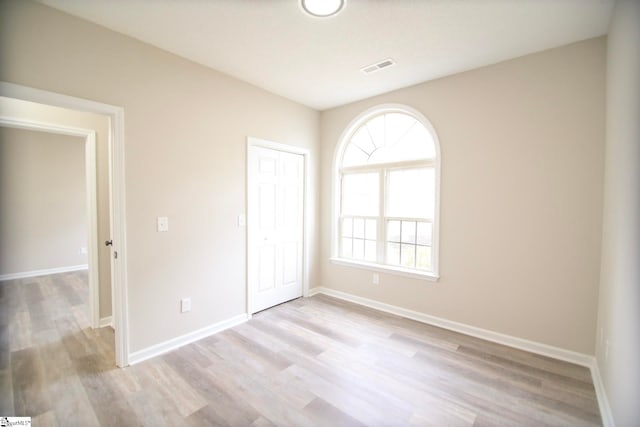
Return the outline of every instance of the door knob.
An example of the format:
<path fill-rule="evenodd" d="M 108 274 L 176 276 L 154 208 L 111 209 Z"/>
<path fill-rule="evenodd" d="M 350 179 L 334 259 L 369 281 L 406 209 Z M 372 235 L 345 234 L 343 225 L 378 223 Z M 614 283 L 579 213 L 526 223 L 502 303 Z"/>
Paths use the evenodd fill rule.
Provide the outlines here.
<path fill-rule="evenodd" d="M 113 241 L 111 240 L 106 240 L 105 242 L 105 246 L 111 246 L 113 245 Z"/>

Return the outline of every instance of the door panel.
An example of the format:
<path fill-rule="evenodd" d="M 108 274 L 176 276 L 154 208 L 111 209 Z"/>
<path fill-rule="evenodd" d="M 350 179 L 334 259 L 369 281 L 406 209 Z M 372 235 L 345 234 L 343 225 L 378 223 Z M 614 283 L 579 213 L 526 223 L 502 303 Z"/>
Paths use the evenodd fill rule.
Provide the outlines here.
<path fill-rule="evenodd" d="M 274 245 L 266 245 L 259 248 L 259 275 L 258 292 L 262 292 L 270 290 L 275 287 L 276 279 L 275 275 L 276 249 Z"/>
<path fill-rule="evenodd" d="M 303 223 L 304 159 L 302 155 L 260 147 L 250 146 L 248 168 L 249 245 L 248 253 L 249 310 L 253 313 L 295 298 L 302 296 Z"/>
<path fill-rule="evenodd" d="M 298 277 L 298 260 L 299 256 L 298 251 L 297 242 L 288 242 L 284 243 L 283 248 L 283 286 L 295 285 L 297 281 Z"/>
<path fill-rule="evenodd" d="M 276 184 L 268 183 L 261 183 L 259 187 L 259 208 L 258 206 L 259 216 L 260 230 L 264 231 L 269 230 L 275 230 L 276 226 Z"/>

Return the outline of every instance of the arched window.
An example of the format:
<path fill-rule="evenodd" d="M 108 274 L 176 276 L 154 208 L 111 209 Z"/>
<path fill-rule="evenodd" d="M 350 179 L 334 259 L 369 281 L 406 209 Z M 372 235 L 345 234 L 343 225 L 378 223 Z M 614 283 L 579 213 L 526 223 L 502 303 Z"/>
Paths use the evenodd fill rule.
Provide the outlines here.
<path fill-rule="evenodd" d="M 427 119 L 418 112 L 406 106 L 386 105 L 367 111 L 354 120 L 344 132 L 337 150 L 334 165 L 334 199 L 333 246 L 332 261 L 409 274 L 431 279 L 438 279 L 438 237 L 440 154 L 437 136 Z"/>

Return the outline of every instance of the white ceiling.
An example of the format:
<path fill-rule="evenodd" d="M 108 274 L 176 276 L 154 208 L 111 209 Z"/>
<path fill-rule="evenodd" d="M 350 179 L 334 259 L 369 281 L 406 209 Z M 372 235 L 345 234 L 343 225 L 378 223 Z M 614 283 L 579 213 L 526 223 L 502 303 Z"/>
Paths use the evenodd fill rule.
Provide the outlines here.
<path fill-rule="evenodd" d="M 38 0 L 45 4 L 138 39 L 316 109 L 323 110 L 350 102 L 429 80 L 535 52 L 606 34 L 614 0 L 348 0 L 345 9 L 336 16 L 323 19 L 307 16 L 301 10 L 298 0 Z M 392 58 L 398 65 L 367 76 L 359 69 L 386 58 Z"/>

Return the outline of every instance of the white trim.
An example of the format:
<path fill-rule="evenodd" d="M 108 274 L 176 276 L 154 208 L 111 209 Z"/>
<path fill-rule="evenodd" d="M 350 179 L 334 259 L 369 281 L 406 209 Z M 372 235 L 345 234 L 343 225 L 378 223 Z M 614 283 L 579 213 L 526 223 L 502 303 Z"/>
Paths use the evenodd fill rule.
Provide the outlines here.
<path fill-rule="evenodd" d="M 590 366 L 592 378 L 596 394 L 602 421 L 604 427 L 614 427 L 615 425 L 613 415 L 607 396 L 606 392 L 599 369 L 599 366 L 596 358 L 594 357 Z"/>
<path fill-rule="evenodd" d="M 99 321 L 99 326 L 100 328 L 107 327 L 113 327 L 113 320 L 112 316 L 106 316 L 108 317 L 101 318 Z"/>
<path fill-rule="evenodd" d="M 89 268 L 88 264 L 84 264 L 82 265 L 78 265 L 37 270 L 23 272 L 0 275 L 0 281 L 19 279 L 26 278 L 55 274 L 85 270 Z"/>
<path fill-rule="evenodd" d="M 432 124 L 421 112 L 410 106 L 391 103 L 374 106 L 357 115 L 346 127 L 341 134 L 334 152 L 331 177 L 332 181 L 331 188 L 331 257 L 339 260 L 339 240 L 338 236 L 339 230 L 338 224 L 340 216 L 340 164 L 345 150 L 353 134 L 365 123 L 376 116 L 393 112 L 404 113 L 412 116 L 422 124 L 430 133 L 433 137 L 435 146 L 436 156 L 434 164 L 436 185 L 435 194 L 435 208 L 433 222 L 432 248 L 433 252 L 433 271 L 430 272 L 431 280 L 437 281 L 439 277 L 440 207 L 441 169 L 441 151 L 439 138 Z M 392 274 L 404 275 L 388 268 L 385 272 Z M 385 164 L 375 165 L 379 168 L 384 168 Z M 387 201 L 380 200 L 381 205 Z M 384 267 L 385 264 L 378 264 Z"/>
<path fill-rule="evenodd" d="M 124 112 L 123 108 L 115 106 L 5 82 L 0 82 L 0 95 L 8 97 L 66 108 L 110 116 L 109 166 L 111 189 L 111 212 L 113 251 L 119 254 L 117 261 L 112 260 L 112 294 L 115 337 L 115 362 L 118 367 L 128 366 L 129 346 L 127 283 L 126 228 L 125 187 L 124 132 Z"/>
<path fill-rule="evenodd" d="M 593 356 L 588 355 L 508 335 L 422 313 L 347 293 L 324 287 L 313 288 L 313 295 L 320 293 L 381 311 L 445 329 L 526 351 L 583 366 L 591 368 Z"/>
<path fill-rule="evenodd" d="M 9 127 L 34 131 L 81 137 L 85 139 L 85 189 L 87 216 L 88 256 L 88 276 L 91 328 L 99 328 L 99 271 L 97 209 L 97 175 L 96 152 L 96 134 L 95 130 L 59 125 L 54 123 L 42 122 L 20 117 L 14 117 L 2 116 L 0 120 L 0 125 Z"/>
<path fill-rule="evenodd" d="M 129 363 L 132 365 L 168 352 L 202 339 L 227 329 L 243 323 L 250 319 L 246 313 L 241 314 L 200 329 L 171 339 L 132 353 L 129 356 Z"/>
<path fill-rule="evenodd" d="M 307 296 L 309 291 L 310 276 L 311 232 L 310 212 L 312 207 L 310 194 L 311 186 L 310 175 L 310 152 L 308 149 L 291 145 L 279 143 L 254 137 L 247 136 L 247 153 L 245 166 L 246 172 L 246 206 L 247 230 L 245 243 L 247 250 L 247 267 L 246 276 L 247 280 L 246 289 L 246 311 L 251 315 L 253 308 L 251 290 L 249 284 L 249 259 L 251 259 L 250 237 L 249 216 L 250 173 L 249 168 L 249 151 L 251 147 L 259 147 L 294 154 L 302 155 L 304 160 L 303 223 L 303 273 L 302 296 Z"/>
<path fill-rule="evenodd" d="M 387 265 L 367 262 L 356 260 L 340 258 L 330 258 L 330 262 L 334 264 L 363 269 L 384 273 L 392 274 L 398 276 L 408 277 L 414 279 L 430 281 L 434 282 L 438 281 L 439 277 L 429 272 L 422 272 L 416 269 L 404 269 L 404 268 Z"/>
<path fill-rule="evenodd" d="M 326 288 L 320 287 L 316 287 L 309 289 L 309 290 L 306 296 L 304 297 L 312 297 L 323 292 L 322 291 Z"/>

